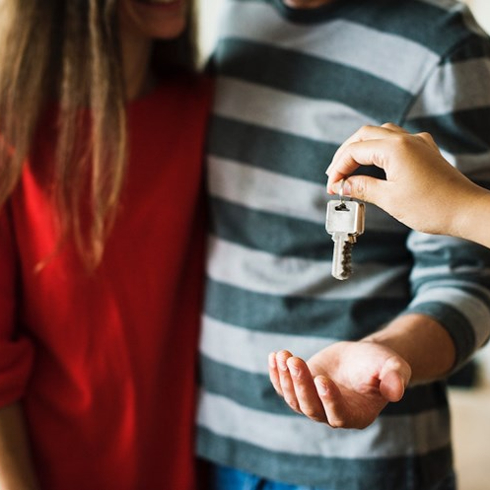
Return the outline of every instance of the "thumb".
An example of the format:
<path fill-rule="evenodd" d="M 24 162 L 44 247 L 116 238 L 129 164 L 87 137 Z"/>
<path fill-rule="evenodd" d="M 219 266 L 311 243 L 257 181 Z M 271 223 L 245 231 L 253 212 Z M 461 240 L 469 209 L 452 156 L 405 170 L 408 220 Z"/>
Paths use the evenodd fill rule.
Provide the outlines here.
<path fill-rule="evenodd" d="M 344 195 L 357 199 L 371 203 L 376 204 L 380 203 L 383 199 L 385 192 L 386 181 L 363 175 L 354 175 L 345 180 L 343 188 Z M 331 185 L 332 192 L 339 193 L 341 188 L 341 182 L 338 181 Z"/>
<path fill-rule="evenodd" d="M 403 360 L 397 357 L 393 357 L 388 359 L 383 368 L 380 374 L 380 386 L 379 388 L 382 395 L 388 400 L 392 402 L 398 401 L 402 398 L 411 376 L 411 370 L 408 364 Z"/>

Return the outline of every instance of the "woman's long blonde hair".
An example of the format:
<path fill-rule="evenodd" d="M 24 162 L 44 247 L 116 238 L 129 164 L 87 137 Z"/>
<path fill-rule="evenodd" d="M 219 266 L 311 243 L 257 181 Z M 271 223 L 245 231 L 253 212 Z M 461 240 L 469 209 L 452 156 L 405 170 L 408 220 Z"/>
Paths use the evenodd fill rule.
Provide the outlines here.
<path fill-rule="evenodd" d="M 57 158 L 53 173 L 53 186 L 60 225 L 60 240 L 71 234 L 85 263 L 93 267 L 100 262 L 105 241 L 115 218 L 125 174 L 127 148 L 125 94 L 117 13 L 117 0 L 0 0 L 0 207 L 4 204 L 18 184 L 42 112 L 49 100 L 58 100 L 60 108 L 58 126 Z M 195 41 L 195 7 L 189 8 L 189 23 L 185 32 L 177 40 L 156 42 L 154 56 L 156 71 L 162 73 L 170 69 L 194 69 L 196 60 Z M 82 153 L 76 149 L 82 107 L 89 107 L 91 116 L 91 130 L 89 149 Z M 81 200 L 88 190 L 90 198 L 90 222 L 87 227 L 81 220 Z"/>

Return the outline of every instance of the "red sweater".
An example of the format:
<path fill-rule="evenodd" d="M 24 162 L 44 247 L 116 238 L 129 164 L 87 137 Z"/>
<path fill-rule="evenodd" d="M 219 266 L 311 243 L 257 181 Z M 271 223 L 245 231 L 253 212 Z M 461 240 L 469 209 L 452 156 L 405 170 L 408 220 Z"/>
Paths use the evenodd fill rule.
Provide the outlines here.
<path fill-rule="evenodd" d="M 52 252 L 57 239 L 52 222 L 53 210 L 43 187 L 43 173 L 32 169 L 44 169 L 53 158 L 53 136 L 49 124 L 43 127 L 33 147 L 33 155 L 23 173 L 22 182 L 0 214 L 0 407 L 21 399 L 25 408 L 37 474 L 44 490 L 190 490 L 193 486 L 193 429 L 196 348 L 202 286 L 202 222 L 199 209 L 203 139 L 209 100 L 209 86 L 191 79 L 166 81 L 148 96 L 128 105 L 130 161 L 121 210 L 106 247 L 103 262 L 93 275 L 86 274 L 72 244 L 68 244 L 40 273 L 33 272 L 37 263 Z"/>

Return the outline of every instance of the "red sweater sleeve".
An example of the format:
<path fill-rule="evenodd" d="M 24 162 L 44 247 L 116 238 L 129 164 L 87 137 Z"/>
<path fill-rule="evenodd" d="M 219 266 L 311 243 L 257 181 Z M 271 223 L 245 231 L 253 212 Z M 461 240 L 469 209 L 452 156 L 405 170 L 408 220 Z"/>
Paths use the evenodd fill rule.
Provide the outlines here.
<path fill-rule="evenodd" d="M 33 348 L 32 341 L 20 333 L 21 327 L 19 320 L 16 315 L 21 300 L 18 296 L 16 284 L 16 270 L 17 264 L 15 242 L 7 205 L 0 212 L 0 408 L 16 401 L 22 397 L 31 370 L 33 359 Z"/>

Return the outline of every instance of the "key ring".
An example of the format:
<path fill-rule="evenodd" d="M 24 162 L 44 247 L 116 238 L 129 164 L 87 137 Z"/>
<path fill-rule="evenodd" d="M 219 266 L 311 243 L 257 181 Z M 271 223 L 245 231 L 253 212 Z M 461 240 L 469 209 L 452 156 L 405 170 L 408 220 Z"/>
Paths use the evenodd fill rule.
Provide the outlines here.
<path fill-rule="evenodd" d="M 342 206 L 345 206 L 344 187 L 344 185 L 346 180 L 347 179 L 343 178 L 340 183 L 339 194 L 339 196 L 341 203 Z"/>
<path fill-rule="evenodd" d="M 347 179 L 343 178 L 340 183 L 340 186 L 338 194 L 340 199 L 340 203 L 336 208 L 336 210 L 341 211 L 349 211 L 349 209 L 346 204 L 345 202 L 344 189 L 344 185 L 346 180 Z"/>

